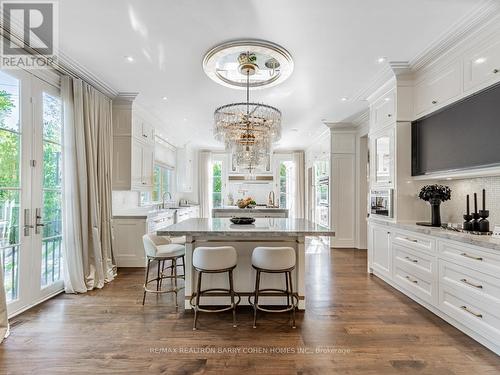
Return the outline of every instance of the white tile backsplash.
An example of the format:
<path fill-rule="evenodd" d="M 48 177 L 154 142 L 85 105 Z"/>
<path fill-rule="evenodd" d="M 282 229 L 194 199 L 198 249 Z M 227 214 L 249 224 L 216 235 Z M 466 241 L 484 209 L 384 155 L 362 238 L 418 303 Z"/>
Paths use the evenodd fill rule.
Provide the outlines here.
<path fill-rule="evenodd" d="M 255 200 L 257 204 L 266 204 L 268 201 L 268 197 L 269 193 L 273 190 L 273 183 L 245 183 L 240 182 L 236 183 L 228 183 L 227 194 L 231 193 L 233 196 L 235 204 L 237 200 L 246 197 L 251 197 Z M 224 204 L 228 206 L 228 198 L 227 195 L 224 199 Z M 275 202 L 278 201 L 276 196 Z"/>
<path fill-rule="evenodd" d="M 500 225 L 500 176 L 496 177 L 486 177 L 462 180 L 440 181 L 439 184 L 445 185 L 450 187 L 452 191 L 452 197 L 450 201 L 442 202 L 441 209 L 442 222 L 459 223 L 463 223 L 463 215 L 466 210 L 466 195 L 470 194 L 470 207 L 473 212 L 473 194 L 477 192 L 478 198 L 478 209 L 482 209 L 482 188 L 486 189 L 486 209 L 490 211 L 490 216 L 488 219 L 492 229 L 494 224 Z"/>
<path fill-rule="evenodd" d="M 112 191 L 112 202 L 113 210 L 122 210 L 135 208 L 139 207 L 139 193 L 134 191 Z"/>

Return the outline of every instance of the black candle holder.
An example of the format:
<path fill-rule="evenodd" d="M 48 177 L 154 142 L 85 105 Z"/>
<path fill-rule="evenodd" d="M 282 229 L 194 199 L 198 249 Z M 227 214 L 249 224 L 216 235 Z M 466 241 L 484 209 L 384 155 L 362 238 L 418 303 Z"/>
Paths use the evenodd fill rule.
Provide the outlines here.
<path fill-rule="evenodd" d="M 464 220 L 463 226 L 463 230 L 468 231 L 472 231 L 473 229 L 473 225 L 471 221 L 473 217 L 472 215 L 468 214 L 464 214 L 463 217 L 465 221 Z"/>
<path fill-rule="evenodd" d="M 472 215 L 473 219 L 471 223 L 472 225 L 472 231 L 479 231 L 479 221 L 480 217 L 479 213 L 472 213 Z"/>
<path fill-rule="evenodd" d="M 487 219 L 489 216 L 489 210 L 479 210 L 479 215 L 481 218 L 481 219 L 478 223 L 480 233 L 481 232 L 489 232 L 489 222 Z"/>

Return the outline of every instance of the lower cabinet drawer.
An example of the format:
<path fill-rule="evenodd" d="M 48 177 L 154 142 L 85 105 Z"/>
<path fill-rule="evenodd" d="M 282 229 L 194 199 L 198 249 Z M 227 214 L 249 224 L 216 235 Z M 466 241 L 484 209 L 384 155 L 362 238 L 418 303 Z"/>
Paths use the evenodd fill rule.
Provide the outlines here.
<path fill-rule="evenodd" d="M 434 303 L 435 295 L 436 295 L 435 286 L 431 274 L 425 275 L 420 272 L 416 272 L 409 267 L 399 261 L 394 264 L 394 282 L 423 300 L 431 304 Z"/>
<path fill-rule="evenodd" d="M 439 294 L 439 308 L 444 312 L 473 331 L 495 343 L 500 346 L 500 303 L 493 303 L 478 299 L 473 298 L 462 291 L 441 283 Z"/>
<path fill-rule="evenodd" d="M 394 233 L 393 239 L 393 243 L 397 243 L 417 250 L 422 250 L 433 253 L 435 252 L 435 241 L 433 238 L 423 235 L 411 232 L 401 232 L 399 231 Z"/>
<path fill-rule="evenodd" d="M 440 257 L 455 263 L 457 263 L 483 273 L 496 277 L 500 276 L 500 254 L 496 253 L 492 250 L 485 249 L 470 245 L 464 245 L 450 241 L 440 240 L 438 245 Z"/>
<path fill-rule="evenodd" d="M 495 277 L 482 273 L 473 270 L 445 260 L 439 259 L 439 274 L 440 282 L 448 285 L 462 291 L 466 294 L 479 299 L 485 299 L 485 301 L 496 302 L 500 303 L 500 277 Z"/>
<path fill-rule="evenodd" d="M 434 273 L 435 265 L 435 257 L 422 252 L 414 250 L 405 246 L 401 246 L 393 242 L 393 249 L 394 263 L 398 262 L 403 265 L 406 265 L 413 268 L 417 272 L 423 272 L 429 274 Z"/>

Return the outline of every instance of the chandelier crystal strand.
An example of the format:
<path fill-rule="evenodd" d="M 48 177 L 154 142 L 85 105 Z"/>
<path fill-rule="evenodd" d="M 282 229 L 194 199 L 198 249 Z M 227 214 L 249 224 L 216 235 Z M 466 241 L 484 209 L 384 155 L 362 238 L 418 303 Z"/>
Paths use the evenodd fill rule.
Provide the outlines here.
<path fill-rule="evenodd" d="M 254 73 L 258 67 L 255 61 L 255 56 L 248 52 L 240 54 L 238 59 L 240 64 L 240 73 L 246 73 L 246 89 L 247 99 L 246 103 L 235 103 L 222 106 L 216 109 L 214 115 L 215 124 L 214 129 L 215 138 L 220 141 L 224 142 L 226 149 L 234 155 L 235 162 L 238 166 L 246 169 L 250 172 L 262 164 L 271 152 L 272 143 L 278 141 L 281 136 L 281 112 L 277 109 L 268 105 L 257 103 L 251 103 L 249 100 L 249 76 Z"/>

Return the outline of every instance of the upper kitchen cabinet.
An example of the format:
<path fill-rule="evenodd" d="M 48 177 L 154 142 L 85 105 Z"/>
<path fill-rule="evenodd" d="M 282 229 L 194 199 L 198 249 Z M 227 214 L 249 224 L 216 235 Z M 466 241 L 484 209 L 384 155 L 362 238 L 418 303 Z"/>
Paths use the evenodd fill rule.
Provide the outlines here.
<path fill-rule="evenodd" d="M 462 65 L 460 61 L 456 61 L 444 68 L 426 75 L 415 84 L 415 113 L 416 117 L 420 117 L 436 110 L 450 103 L 459 97 L 462 92 L 462 74 L 461 69 Z"/>
<path fill-rule="evenodd" d="M 177 190 L 180 192 L 193 192 L 194 169 L 194 165 L 195 153 L 191 146 L 188 144 L 183 147 L 177 149 Z"/>
<path fill-rule="evenodd" d="M 394 138 L 395 130 L 393 126 L 380 130 L 370 135 L 371 144 L 370 149 L 373 150 L 370 163 L 371 177 L 371 184 L 373 187 L 388 186 L 394 186 L 394 158 L 395 152 L 394 148 L 395 140 Z"/>
<path fill-rule="evenodd" d="M 500 40 L 496 38 L 474 48 L 465 54 L 463 62 L 464 66 L 464 72 L 463 76 L 464 82 L 464 91 L 469 92 L 479 90 L 499 81 L 500 81 Z"/>
<path fill-rule="evenodd" d="M 134 95 L 128 96 L 119 96 L 113 100 L 113 162 L 112 185 L 113 190 L 135 190 L 140 191 L 152 189 L 153 183 L 154 147 L 154 127 L 142 117 L 138 111 L 133 105 Z"/>
<path fill-rule="evenodd" d="M 370 110 L 370 115 L 371 127 L 374 129 L 378 129 L 396 121 L 396 101 L 395 88 L 383 95 L 376 101 L 371 105 Z"/>

